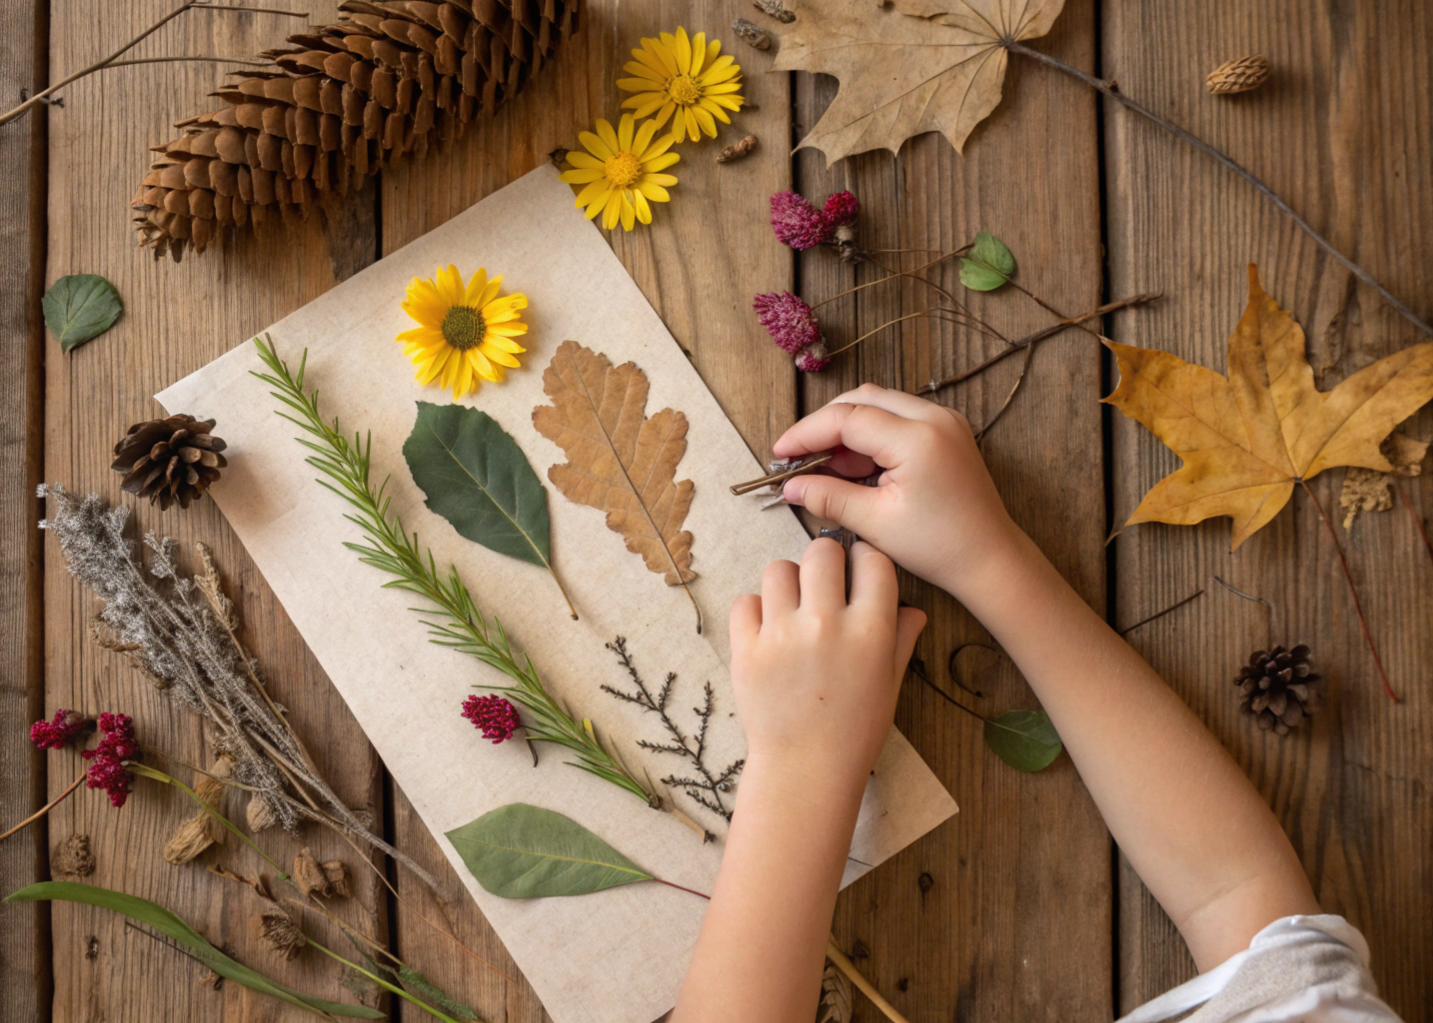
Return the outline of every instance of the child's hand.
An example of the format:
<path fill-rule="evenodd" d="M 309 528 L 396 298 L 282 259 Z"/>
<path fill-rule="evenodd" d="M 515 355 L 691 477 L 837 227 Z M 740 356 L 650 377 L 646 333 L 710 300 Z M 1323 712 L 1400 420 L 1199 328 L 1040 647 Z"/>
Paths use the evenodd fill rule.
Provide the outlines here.
<path fill-rule="evenodd" d="M 791 427 L 773 446 L 776 456 L 796 458 L 833 448 L 836 454 L 829 468 L 847 478 L 815 474 L 792 478 L 782 492 L 789 503 L 806 507 L 817 516 L 840 523 L 891 556 L 900 566 L 962 598 L 963 590 L 978 583 L 979 572 L 996 555 L 1010 549 L 1018 531 L 999 498 L 965 418 L 957 412 L 905 393 L 868 384 L 842 395 Z M 883 469 L 877 487 L 866 487 L 849 479 L 863 479 Z"/>
<path fill-rule="evenodd" d="M 773 561 L 765 571 L 761 595 L 739 597 L 731 610 L 732 675 L 737 706 L 748 737 L 750 760 L 767 766 L 778 761 L 789 776 L 834 783 L 841 794 L 860 793 L 890 730 L 901 680 L 926 616 L 915 608 L 899 608 L 896 572 L 890 560 L 868 544 L 858 542 L 851 550 L 851 591 L 848 603 L 845 586 L 845 554 L 839 543 L 820 538 L 808 546 L 800 567 L 789 561 Z"/>

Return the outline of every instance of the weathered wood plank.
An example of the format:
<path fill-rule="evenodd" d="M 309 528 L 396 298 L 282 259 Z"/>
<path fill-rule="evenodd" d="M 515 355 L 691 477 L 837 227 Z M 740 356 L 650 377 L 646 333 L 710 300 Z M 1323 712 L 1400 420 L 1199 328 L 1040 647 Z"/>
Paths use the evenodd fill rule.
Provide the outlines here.
<path fill-rule="evenodd" d="M 130 424 L 161 412 L 151 395 L 332 286 L 374 251 L 371 213 L 361 213 L 361 198 L 325 229 L 318 217 L 290 232 L 253 236 L 184 263 L 155 262 L 131 241 L 128 204 L 148 162 L 148 147 L 173 136 L 170 123 L 219 104 L 205 97 L 222 78 L 216 65 L 170 63 L 115 69 L 66 87 L 64 107 L 50 113 L 49 279 L 71 272 L 99 272 L 117 285 L 127 309 L 113 331 L 67 356 L 47 341 L 45 475 L 82 493 L 93 489 L 119 500 L 118 477 L 108 469 L 112 446 Z M 252 892 L 206 873 L 203 863 L 219 863 L 243 873 L 270 872 L 252 853 L 232 842 L 179 869 L 162 862 L 161 846 L 190 809 L 181 796 L 141 782 L 129 805 L 114 811 L 98 793 L 81 790 L 52 814 L 51 843 L 87 832 L 98 862 L 91 882 L 161 901 L 244 962 L 323 998 L 350 998 L 333 963 L 313 952 L 286 964 L 260 942 L 254 925 L 259 906 Z M 56 1019 L 165 1017 L 190 1020 L 308 1018 L 231 983 L 216 991 L 198 984 L 205 970 L 106 911 L 58 904 L 53 910 Z M 382 818 L 379 764 L 358 727 L 211 502 L 202 501 L 188 511 L 141 508 L 138 524 L 176 537 L 210 544 L 244 620 L 246 640 L 315 756 L 344 798 Z M 211 751 L 194 714 L 155 691 L 117 655 L 95 648 L 87 634 L 98 601 L 69 577 L 52 541 L 45 566 L 47 706 L 130 713 L 144 745 L 192 763 L 208 764 Z M 168 0 L 116 5 L 95 0 L 54 0 L 51 61 L 57 78 L 107 53 L 175 6 Z M 304 23 L 272 15 L 193 10 L 148 39 L 134 55 L 249 54 L 275 44 Z M 267 830 L 257 841 L 282 864 L 306 843 L 322 858 L 345 858 L 354 870 L 356 897 L 334 910 L 361 930 L 381 933 L 386 927 L 375 878 L 338 837 L 309 828 L 297 838 Z M 55 795 L 81 768 L 75 752 L 50 754 L 50 793 Z M 334 17 L 335 2 L 305 5 L 315 17 Z M 348 947 L 340 936 L 306 921 L 335 948 Z M 242 818 L 243 803 L 230 795 L 225 807 Z"/>
<path fill-rule="evenodd" d="M 644 37 L 680 26 L 718 36 L 748 72 L 746 94 L 760 109 L 739 115 L 717 140 L 683 146 L 671 203 L 656 205 L 653 226 L 612 236 L 612 245 L 754 451 L 765 451 L 794 416 L 794 374 L 784 357 L 765 342 L 750 313 L 750 298 L 756 291 L 791 286 L 790 256 L 771 242 L 764 228 L 766 196 L 789 182 L 789 95 L 786 75 L 762 75 L 772 59 L 745 46 L 730 33 L 731 7 L 711 0 L 638 7 L 609 2 L 585 3 L 582 29 L 552 67 L 491 121 L 474 124 L 449 158 L 435 157 L 385 174 L 382 198 L 383 252 L 393 251 L 540 163 L 555 147 L 577 147 L 577 134 L 600 116 L 617 124 L 621 97 L 614 84 L 629 51 Z M 512 984 L 466 957 L 416 917 L 420 913 L 453 928 L 469 947 L 512 974 L 512 965 L 471 901 L 441 907 L 417 887 L 399 880 L 406 904 L 397 909 L 400 954 L 491 1018 L 538 1020 L 545 1016 L 527 984 Z M 395 842 L 431 869 L 449 876 L 450 868 L 401 791 L 394 797 Z M 725 166 L 714 163 L 720 148 L 751 131 L 763 140 L 755 156 Z M 536 339 L 523 372 L 540 372 L 558 339 Z M 467 685 L 455 683 L 454 708 Z M 714 627 L 724 627 L 724 608 L 717 617 Z"/>
<path fill-rule="evenodd" d="M 46 802 L 43 758 L 29 742 L 26 725 L 43 713 L 42 604 L 37 500 L 34 495 L 39 473 L 43 430 L 41 390 L 44 331 L 38 303 L 44 271 L 45 116 L 42 112 L 0 130 L 0 163 L 10 170 L 0 183 L 0 245 L 9 257 L 0 263 L 0 379 L 5 379 L 7 398 L 0 410 L 0 722 L 0 828 L 22 820 Z M 50 988 L 49 908 L 31 904 L 6 906 L 0 921 L 0 1018 L 47 1020 Z M 46 82 L 48 17 L 42 4 L 10 4 L 0 10 L 0 106 L 17 102 L 23 90 L 33 93 Z M 41 824 L 0 844 L 0 891 L 7 894 L 47 875 L 45 829 Z"/>
<path fill-rule="evenodd" d="M 868 975 L 911 1020 L 1108 1018 L 1112 1010 L 1110 845 L 1102 823 L 1067 758 L 1038 776 L 1019 775 L 984 748 L 979 724 L 912 678 L 901 698 L 896 722 L 958 799 L 961 814 L 845 892 L 837 908 L 836 935 L 869 948 Z M 1078 87 L 1016 63 L 1010 70 L 1001 107 L 968 139 L 963 157 L 935 133 L 914 139 L 898 155 L 869 152 L 827 168 L 814 150 L 798 153 L 797 176 L 802 192 L 818 204 L 832 191 L 849 187 L 862 202 L 859 239 L 866 248 L 953 251 L 984 228 L 1007 242 L 1019 260 L 1018 282 L 1067 314 L 1098 306 L 1101 286 L 1098 160 L 1094 102 Z M 1072 331 L 1038 348 L 1020 394 L 983 444 L 988 463 L 1011 512 L 1092 605 L 1104 610 L 1104 580 L 1099 348 L 1091 335 Z M 1002 343 L 920 318 L 872 337 L 802 383 L 806 412 L 865 380 L 906 390 L 974 365 Z M 819 312 L 828 339 L 837 348 L 887 321 L 937 305 L 941 296 L 922 285 L 881 285 L 823 306 Z M 955 692 L 945 666 L 958 645 L 990 638 L 951 597 L 906 575 L 902 595 L 932 617 L 917 651 L 933 681 Z M 953 261 L 935 279 L 1011 338 L 1049 324 L 1051 316 L 1011 288 L 985 296 L 963 291 Z M 1019 373 L 1018 357 L 937 399 L 965 412 L 977 429 L 999 409 Z M 831 251 L 809 250 L 800 259 L 802 294 L 814 303 L 881 275 L 875 268 L 842 266 Z M 1093 3 L 1070 3 L 1041 49 L 1088 69 L 1095 47 Z M 1035 703 L 1017 672 L 1006 662 L 975 680 L 984 698 L 956 692 L 968 705 L 990 715 Z M 798 139 L 834 95 L 833 80 L 798 74 Z M 910 269 L 938 254 L 913 251 L 875 257 Z M 871 1006 L 861 1003 L 857 1019 L 878 1019 Z"/>
<path fill-rule="evenodd" d="M 1326 532 L 1305 494 L 1295 493 L 1291 507 L 1231 556 L 1227 520 L 1190 528 L 1139 526 L 1116 541 L 1118 620 L 1131 623 L 1203 587 L 1205 596 L 1130 637 L 1240 760 L 1283 820 L 1327 910 L 1346 915 L 1371 940 L 1375 975 L 1388 1001 L 1408 1019 L 1423 1018 L 1433 999 L 1433 922 L 1409 907 L 1424 906 L 1433 883 L 1433 786 L 1425 744 L 1433 712 L 1426 682 L 1433 643 L 1428 614 L 1433 568 L 1404 508 L 1362 517 L 1350 532 L 1338 530 L 1401 705 L 1383 696 Z M 1134 97 L 1218 146 L 1254 171 L 1346 252 L 1425 317 L 1433 310 L 1425 269 L 1433 257 L 1433 146 L 1427 98 L 1433 89 L 1433 15 L 1415 0 L 1378 4 L 1221 2 L 1195 5 L 1111 0 L 1103 6 L 1104 73 Z M 1320 386 L 1328 388 L 1360 367 L 1423 338 L 1316 248 L 1294 225 L 1243 183 L 1118 107 L 1105 121 L 1111 290 L 1163 290 L 1167 297 L 1147 313 L 1115 324 L 1119 341 L 1166 350 L 1224 372 L 1227 338 L 1246 302 L 1245 263 L 1257 262 L 1265 288 L 1303 324 Z M 1311 729 L 1283 738 L 1260 732 L 1238 713 L 1231 678 L 1253 648 L 1309 642 L 1331 697 Z M 1120 1004 L 1126 1010 L 1193 974 L 1193 965 L 1171 925 L 1125 865 L 1120 881 Z M 1115 518 L 1122 521 L 1148 487 L 1177 466 L 1177 459 L 1141 427 L 1115 416 L 1113 463 Z M 1227 59 L 1256 52 L 1271 58 L 1274 78 L 1258 91 L 1231 99 L 1207 96 L 1202 76 Z M 1335 518 L 1342 471 L 1312 481 L 1313 490 Z M 1426 478 L 1404 486 L 1421 515 L 1433 506 L 1433 489 Z M 1274 612 L 1225 592 L 1212 576 L 1273 602 Z M 1433 419 L 1426 411 L 1409 424 L 1410 433 L 1427 438 Z"/>

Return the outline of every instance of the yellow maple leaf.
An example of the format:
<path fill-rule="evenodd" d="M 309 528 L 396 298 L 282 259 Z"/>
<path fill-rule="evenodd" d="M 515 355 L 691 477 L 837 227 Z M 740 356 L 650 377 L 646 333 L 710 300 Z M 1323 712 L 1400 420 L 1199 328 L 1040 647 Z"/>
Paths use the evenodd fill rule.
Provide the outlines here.
<path fill-rule="evenodd" d="M 1388 472 L 1394 469 L 1379 447 L 1395 426 L 1433 398 L 1433 342 L 1410 346 L 1353 374 L 1328 392 L 1317 391 L 1306 355 L 1304 332 L 1295 320 L 1262 290 L 1254 264 L 1249 265 L 1249 302 L 1228 343 L 1228 377 L 1163 352 L 1105 341 L 1117 358 L 1121 382 L 1106 401 L 1150 430 L 1183 459 L 1181 468 L 1154 485 L 1125 524 L 1156 521 L 1187 526 L 1215 516 L 1230 516 L 1234 523 L 1231 551 L 1272 519 L 1290 499 L 1294 486 L 1336 466 L 1354 466 Z"/>
<path fill-rule="evenodd" d="M 999 105 L 1008 55 L 1005 42 L 1026 40 L 1047 34 L 1061 10 L 1065 0 L 899 0 L 887 5 L 874 0 L 800 0 L 795 21 L 781 34 L 781 48 L 772 70 L 801 70 L 834 75 L 841 83 L 835 99 L 798 148 L 810 146 L 824 151 L 828 165 L 850 154 L 881 148 L 897 152 L 907 137 L 940 130 L 959 152 L 973 128 Z"/>

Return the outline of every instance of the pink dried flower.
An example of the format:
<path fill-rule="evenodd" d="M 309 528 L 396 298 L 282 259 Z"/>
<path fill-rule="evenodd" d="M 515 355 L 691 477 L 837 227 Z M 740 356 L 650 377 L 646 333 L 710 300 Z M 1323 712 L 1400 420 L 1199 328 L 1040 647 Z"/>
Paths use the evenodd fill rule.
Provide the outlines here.
<path fill-rule="evenodd" d="M 30 729 L 30 739 L 41 750 L 63 748 L 77 735 L 85 731 L 88 721 L 78 711 L 59 709 L 51 721 L 40 720 L 33 723 Z"/>
<path fill-rule="evenodd" d="M 491 694 L 482 696 L 468 696 L 462 704 L 462 716 L 472 722 L 474 726 L 482 731 L 483 737 L 497 744 L 512 738 L 522 723 L 517 711 L 511 702 L 501 696 Z"/>
<path fill-rule="evenodd" d="M 830 357 L 824 343 L 816 342 L 795 355 L 795 363 L 798 369 L 804 372 L 818 372 L 826 368 L 830 361 Z"/>
<path fill-rule="evenodd" d="M 82 757 L 91 762 L 87 775 L 87 787 L 91 789 L 101 788 L 106 791 L 112 805 L 117 808 L 123 806 L 131 789 L 131 777 L 125 762 L 139 759 L 141 750 L 134 736 L 132 720 L 127 715 L 106 713 L 99 716 L 98 727 L 105 734 L 96 747 L 82 752 Z"/>
<path fill-rule="evenodd" d="M 778 240 L 798 250 L 804 250 L 829 240 L 833 229 L 822 212 L 802 196 L 788 190 L 773 194 L 770 198 L 770 221 Z"/>
<path fill-rule="evenodd" d="M 846 189 L 828 196 L 821 215 L 832 230 L 837 227 L 855 225 L 859 210 L 859 203 L 855 195 Z"/>
<path fill-rule="evenodd" d="M 794 355 L 805 348 L 822 340 L 816 316 L 810 306 L 800 298 L 788 292 L 774 292 L 755 295 L 753 306 L 761 323 L 779 347 Z"/>

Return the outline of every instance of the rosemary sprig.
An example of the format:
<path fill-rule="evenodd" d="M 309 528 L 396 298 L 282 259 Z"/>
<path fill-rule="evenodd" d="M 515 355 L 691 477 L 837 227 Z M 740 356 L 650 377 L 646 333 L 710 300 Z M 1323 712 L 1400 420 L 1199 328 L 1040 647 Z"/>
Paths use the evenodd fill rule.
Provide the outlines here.
<path fill-rule="evenodd" d="M 386 480 L 375 488 L 369 478 L 371 435 L 349 439 L 340 432 L 336 417 L 330 426 L 320 415 L 317 389 L 305 394 L 306 348 L 295 376 L 278 356 L 270 336 L 253 340 L 269 373 L 252 374 L 276 389 L 270 393 L 295 414 L 276 411 L 310 436 L 295 439 L 314 453 L 305 460 L 324 475 L 316 481 L 348 502 L 355 511 L 344 516 L 363 530 L 366 542 L 344 542 L 363 562 L 394 577 L 383 586 L 416 593 L 432 606 L 413 609 L 430 617 L 424 619 L 433 642 L 468 654 L 506 674 L 513 682 L 505 686 L 480 685 L 505 696 L 527 712 L 526 732 L 531 741 L 552 743 L 570 750 L 576 758 L 568 763 L 628 791 L 658 809 L 664 808 L 662 798 L 644 785 L 598 739 L 590 719 L 575 719 L 546 689 L 529 656 L 514 652 L 500 621 L 483 617 L 454 565 L 449 565 L 446 574 L 438 572 L 431 550 L 420 547 L 416 533 L 408 534 L 397 515 L 391 512 Z"/>

